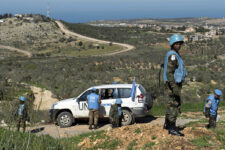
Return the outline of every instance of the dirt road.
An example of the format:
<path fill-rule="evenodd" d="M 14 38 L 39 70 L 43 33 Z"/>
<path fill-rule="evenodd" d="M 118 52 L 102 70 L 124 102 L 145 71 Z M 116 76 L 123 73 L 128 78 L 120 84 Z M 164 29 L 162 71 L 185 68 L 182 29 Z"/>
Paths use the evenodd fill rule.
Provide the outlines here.
<path fill-rule="evenodd" d="M 0 49 L 6 49 L 10 51 L 17 51 L 15 52 L 21 53 L 28 57 L 32 57 L 32 53 L 29 52 L 24 50 L 12 47 L 8 46 L 0 45 Z"/>
<path fill-rule="evenodd" d="M 30 127 L 29 126 L 28 131 L 30 131 L 39 135 L 47 134 L 55 138 L 71 137 L 74 136 L 85 133 L 92 132 L 95 130 L 89 130 L 88 127 L 88 120 L 80 120 L 82 121 L 78 121 L 77 124 L 71 127 L 65 128 L 59 128 L 61 127 L 54 125 L 56 124 L 41 124 L 34 127 Z M 144 125 L 149 124 L 147 125 L 152 126 L 156 125 L 162 127 L 164 123 L 164 117 L 160 117 L 156 118 L 152 116 L 150 116 L 143 119 L 138 119 L 134 125 L 129 125 L 134 127 L 137 125 Z M 102 122 L 101 120 L 100 128 L 97 129 L 97 131 L 106 130 L 110 130 L 112 129 L 111 125 L 107 120 L 103 120 Z M 176 124 L 181 126 L 192 121 L 196 121 L 199 119 L 178 119 Z"/>
<path fill-rule="evenodd" d="M 93 38 L 81 35 L 77 33 L 75 33 L 67 29 L 60 21 L 56 21 L 56 22 L 62 31 L 63 32 L 67 35 L 71 36 L 75 36 L 82 39 L 95 42 L 103 44 L 108 44 L 112 41 L 106 41 Z M 108 56 L 115 55 L 121 53 L 123 53 L 129 51 L 133 49 L 135 49 L 135 47 L 131 45 L 127 44 L 120 43 L 114 42 L 113 43 L 113 44 L 118 45 L 123 47 L 123 50 L 114 52 L 112 53 L 104 54 L 104 56 Z"/>

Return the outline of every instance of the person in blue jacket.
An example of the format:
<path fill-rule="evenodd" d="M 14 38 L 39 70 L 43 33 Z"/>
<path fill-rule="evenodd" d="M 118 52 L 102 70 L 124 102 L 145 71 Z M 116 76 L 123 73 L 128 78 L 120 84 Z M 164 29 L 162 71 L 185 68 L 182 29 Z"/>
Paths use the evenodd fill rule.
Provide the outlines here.
<path fill-rule="evenodd" d="M 218 89 L 217 88 L 214 92 L 214 94 L 212 94 L 207 98 L 205 102 L 204 113 L 207 119 L 208 117 L 209 119 L 209 124 L 205 127 L 210 128 L 215 128 L 216 126 L 216 122 L 217 114 L 218 106 L 220 102 L 220 96 L 222 95 L 222 91 Z"/>
<path fill-rule="evenodd" d="M 99 111 L 99 109 L 101 101 L 99 95 L 97 94 L 97 90 L 94 88 L 92 88 L 92 90 L 91 95 L 90 93 L 87 97 L 87 100 L 89 112 L 89 128 L 90 130 L 93 129 L 92 127 L 93 123 L 93 119 L 94 121 L 94 129 L 97 129 L 98 125 Z"/>
<path fill-rule="evenodd" d="M 182 84 L 187 74 L 183 61 L 179 53 L 181 46 L 184 42 L 182 38 L 179 34 L 175 34 L 170 37 L 170 41 L 169 43 L 172 49 L 168 51 L 165 57 L 164 64 L 164 68 L 163 79 L 165 83 L 166 90 L 168 95 L 168 99 L 166 107 L 165 121 L 164 126 L 163 128 L 168 130 L 168 133 L 174 135 L 180 136 L 184 136 L 185 135 L 181 133 L 176 126 L 176 120 L 179 113 L 181 113 L 180 109 L 181 105 L 181 92 Z"/>
<path fill-rule="evenodd" d="M 24 132 L 25 132 L 27 117 L 28 119 L 27 105 L 25 104 L 26 98 L 25 96 L 20 96 L 19 99 L 20 103 L 19 105 L 18 112 L 17 127 L 17 131 L 21 130 L 20 129 L 20 124 L 22 121 L 23 131 Z"/>

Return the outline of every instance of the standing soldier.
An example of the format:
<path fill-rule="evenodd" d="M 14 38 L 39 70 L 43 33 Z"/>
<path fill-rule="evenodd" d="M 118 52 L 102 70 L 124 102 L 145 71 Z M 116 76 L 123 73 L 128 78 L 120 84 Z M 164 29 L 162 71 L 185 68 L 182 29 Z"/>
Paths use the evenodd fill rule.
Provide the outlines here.
<path fill-rule="evenodd" d="M 119 127 L 121 126 L 122 118 L 122 106 L 121 108 L 122 100 L 120 99 L 116 99 L 115 105 L 114 103 L 112 106 L 111 105 L 109 116 L 111 124 L 112 122 L 112 127 L 115 128 L 115 127 Z"/>
<path fill-rule="evenodd" d="M 24 133 L 25 131 L 26 126 L 27 114 L 28 116 L 27 111 L 27 106 L 25 104 L 26 98 L 25 96 L 21 96 L 19 97 L 20 103 L 18 111 L 18 115 L 17 126 L 17 131 L 21 130 L 20 129 L 20 124 L 22 121 L 23 131 Z"/>
<path fill-rule="evenodd" d="M 207 119 L 208 117 L 209 119 L 209 124 L 205 127 L 210 128 L 215 128 L 216 126 L 216 122 L 217 114 L 218 106 L 220 102 L 220 96 L 222 95 L 222 91 L 218 89 L 217 88 L 214 92 L 214 94 L 210 95 L 205 102 L 204 113 Z"/>
<path fill-rule="evenodd" d="M 179 34 L 175 34 L 170 37 L 170 41 L 169 43 L 171 47 L 171 50 L 167 52 L 164 63 L 164 72 L 163 76 L 168 94 L 168 101 L 166 107 L 165 121 L 164 125 L 164 129 L 167 129 L 169 134 L 181 136 L 184 136 L 184 134 L 180 133 L 177 128 L 176 125 L 176 120 L 179 113 L 181 113 L 180 109 L 181 105 L 181 93 L 182 83 L 187 74 L 184 65 L 183 61 L 179 53 L 179 49 L 180 51 L 182 43 L 184 42 L 182 38 Z"/>
<path fill-rule="evenodd" d="M 93 121 L 94 119 L 94 129 L 97 129 L 98 124 L 99 112 L 99 106 L 101 102 L 99 96 L 98 94 L 97 96 L 97 90 L 94 88 L 93 87 L 91 94 L 90 93 L 87 97 L 87 100 L 89 112 L 89 129 L 92 129 Z"/>

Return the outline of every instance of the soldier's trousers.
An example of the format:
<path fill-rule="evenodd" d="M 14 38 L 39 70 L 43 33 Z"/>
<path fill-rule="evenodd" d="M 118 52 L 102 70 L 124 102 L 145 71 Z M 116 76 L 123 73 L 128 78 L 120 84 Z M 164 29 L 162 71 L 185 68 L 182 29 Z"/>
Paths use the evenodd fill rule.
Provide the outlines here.
<path fill-rule="evenodd" d="M 21 114 L 18 118 L 17 123 L 17 131 L 21 130 L 20 129 L 20 123 L 22 123 L 23 131 L 24 133 L 25 131 L 26 125 L 26 121 Z"/>
<path fill-rule="evenodd" d="M 122 116 L 114 116 L 116 117 L 112 118 L 111 122 L 113 127 L 120 127 L 122 122 Z"/>
<path fill-rule="evenodd" d="M 172 80 L 171 82 L 167 82 L 166 85 L 167 92 L 168 96 L 168 99 L 166 107 L 166 117 L 171 123 L 175 123 L 177 118 L 178 114 L 182 112 L 180 111 L 181 103 L 181 90 L 182 86 L 181 82 L 180 84 L 174 83 Z"/>
<path fill-rule="evenodd" d="M 216 127 L 216 116 L 210 115 L 209 120 L 209 127 L 214 128 Z"/>
<path fill-rule="evenodd" d="M 94 121 L 94 125 L 98 125 L 99 111 L 100 110 L 89 110 L 89 125 L 93 125 L 93 119 Z"/>

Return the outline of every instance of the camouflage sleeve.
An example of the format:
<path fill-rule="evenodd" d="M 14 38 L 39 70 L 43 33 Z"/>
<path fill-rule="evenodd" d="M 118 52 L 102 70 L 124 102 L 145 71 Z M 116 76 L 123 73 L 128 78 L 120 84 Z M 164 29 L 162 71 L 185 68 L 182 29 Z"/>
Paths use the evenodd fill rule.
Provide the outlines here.
<path fill-rule="evenodd" d="M 23 118 L 24 118 L 29 121 L 29 120 L 28 117 L 29 119 L 28 112 L 29 111 L 28 108 L 27 104 L 24 104 L 23 114 L 22 112 L 23 116 Z"/>
<path fill-rule="evenodd" d="M 209 118 L 210 116 L 210 109 L 212 105 L 211 100 L 209 99 L 205 106 L 205 114 L 206 118 Z"/>
<path fill-rule="evenodd" d="M 170 55 L 168 59 L 167 72 L 167 77 L 168 81 L 173 81 L 174 79 L 174 73 L 175 71 L 178 67 L 178 62 L 175 55 L 171 55 L 171 57 Z"/>
<path fill-rule="evenodd" d="M 111 105 L 110 112 L 109 113 L 109 117 L 111 117 L 112 119 L 113 115 L 113 108 L 114 110 L 113 105 Z"/>
<path fill-rule="evenodd" d="M 169 55 L 168 62 L 168 70 L 167 68 L 168 72 L 172 73 L 176 72 L 175 71 L 178 67 L 178 62 L 175 55 L 171 55 L 170 57 Z"/>

